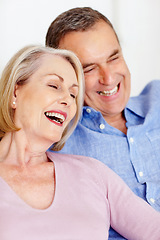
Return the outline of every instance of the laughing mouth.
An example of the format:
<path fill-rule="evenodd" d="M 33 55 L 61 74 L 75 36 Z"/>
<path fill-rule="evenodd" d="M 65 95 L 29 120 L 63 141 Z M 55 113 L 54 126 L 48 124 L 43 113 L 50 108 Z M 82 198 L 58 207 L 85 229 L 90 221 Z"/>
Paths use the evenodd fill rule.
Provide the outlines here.
<path fill-rule="evenodd" d="M 105 96 L 111 96 L 117 93 L 118 91 L 118 84 L 116 87 L 111 90 L 105 91 L 100 91 L 96 92 L 100 95 Z"/>
<path fill-rule="evenodd" d="M 49 112 L 45 112 L 45 116 L 50 120 L 61 124 L 65 121 L 65 119 L 64 115 L 60 114 L 61 113 Z"/>

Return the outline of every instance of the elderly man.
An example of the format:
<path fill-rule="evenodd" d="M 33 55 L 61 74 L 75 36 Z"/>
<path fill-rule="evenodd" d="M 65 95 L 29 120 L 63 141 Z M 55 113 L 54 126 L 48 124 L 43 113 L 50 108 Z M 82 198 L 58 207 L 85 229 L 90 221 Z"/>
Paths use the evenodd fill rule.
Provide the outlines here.
<path fill-rule="evenodd" d="M 62 48 L 70 50 L 77 54 L 83 66 L 86 85 L 84 107 L 82 117 L 76 129 L 64 147 L 61 152 L 66 153 L 84 155 L 94 157 L 107 165 L 117 173 L 129 186 L 136 194 L 145 200 L 157 210 L 160 211 L 160 190 L 159 192 L 160 181 L 160 103 L 159 99 L 160 81 L 153 81 L 147 85 L 140 95 L 130 99 L 130 72 L 125 62 L 118 37 L 110 21 L 104 15 L 97 11 L 87 7 L 71 9 L 61 14 L 51 23 L 46 36 L 46 45 L 56 48 Z M 111 229 L 109 239 L 124 239 L 120 235 Z"/>

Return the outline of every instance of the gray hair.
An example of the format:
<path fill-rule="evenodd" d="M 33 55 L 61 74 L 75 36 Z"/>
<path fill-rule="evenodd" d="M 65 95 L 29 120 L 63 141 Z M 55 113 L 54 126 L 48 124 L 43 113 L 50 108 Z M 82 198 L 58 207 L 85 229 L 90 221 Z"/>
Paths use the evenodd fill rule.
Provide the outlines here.
<path fill-rule="evenodd" d="M 114 29 L 112 24 L 107 17 L 106 17 L 101 13 L 100 12 L 89 7 L 77 7 L 79 8 L 74 8 L 60 14 L 50 25 L 47 32 L 46 37 L 46 46 L 52 47 L 54 48 L 58 48 L 60 41 L 67 33 L 75 31 L 86 31 L 92 28 L 97 22 L 102 21 L 106 22 L 113 30 L 118 41 L 119 42 L 118 36 L 117 35 Z"/>

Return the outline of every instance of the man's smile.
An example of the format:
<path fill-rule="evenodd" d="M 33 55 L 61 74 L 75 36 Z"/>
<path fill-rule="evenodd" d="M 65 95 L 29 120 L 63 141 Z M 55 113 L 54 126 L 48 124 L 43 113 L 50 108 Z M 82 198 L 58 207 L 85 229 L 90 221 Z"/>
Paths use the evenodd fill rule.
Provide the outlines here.
<path fill-rule="evenodd" d="M 117 93 L 119 88 L 118 89 L 118 84 L 117 86 L 110 90 L 104 91 L 98 91 L 97 93 L 100 95 L 107 96 L 111 96 Z"/>

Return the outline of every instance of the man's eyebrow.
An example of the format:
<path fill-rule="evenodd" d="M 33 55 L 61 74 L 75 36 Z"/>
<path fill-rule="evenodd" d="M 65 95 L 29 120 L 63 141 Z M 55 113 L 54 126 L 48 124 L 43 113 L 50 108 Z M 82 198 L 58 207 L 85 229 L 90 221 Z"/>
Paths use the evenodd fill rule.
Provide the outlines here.
<path fill-rule="evenodd" d="M 119 49 L 115 49 L 111 54 L 110 57 L 111 57 L 119 53 L 121 51 Z"/>
<path fill-rule="evenodd" d="M 93 62 L 90 63 L 82 64 L 83 69 L 87 68 L 87 67 L 97 64 Z M 111 54 L 109 57 L 109 58 L 112 57 L 120 52 L 120 50 L 119 49 L 115 49 Z"/>
<path fill-rule="evenodd" d="M 82 65 L 83 69 L 93 65 L 95 65 L 95 63 L 87 63 L 89 64 L 84 64 Z"/>

